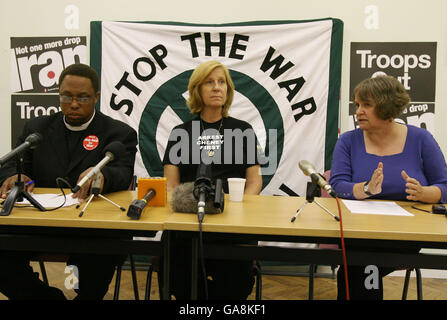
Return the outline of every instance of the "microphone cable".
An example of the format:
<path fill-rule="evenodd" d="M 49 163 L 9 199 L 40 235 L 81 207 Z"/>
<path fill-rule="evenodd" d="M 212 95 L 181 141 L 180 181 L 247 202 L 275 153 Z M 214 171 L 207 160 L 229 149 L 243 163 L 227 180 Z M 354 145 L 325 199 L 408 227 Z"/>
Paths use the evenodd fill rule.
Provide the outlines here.
<path fill-rule="evenodd" d="M 199 219 L 199 250 L 201 259 L 201 264 L 203 276 L 204 285 L 205 299 L 206 300 L 208 300 L 208 287 L 206 269 L 205 265 L 204 252 L 203 238 L 202 227 L 202 220 Z"/>
<path fill-rule="evenodd" d="M 56 177 L 56 183 L 61 191 L 64 197 L 64 202 L 63 200 L 62 204 L 57 207 L 51 208 L 52 209 L 45 208 L 45 212 L 48 211 L 54 211 L 64 206 L 66 202 L 66 195 L 64 190 L 60 182 L 62 182 L 66 184 L 71 190 L 71 186 L 69 182 L 62 178 L 58 177 L 57 179 Z M 32 207 L 34 206 L 30 204 L 22 205 L 16 203 L 15 202 L 14 207 L 23 208 L 28 207 Z M 3 205 L 3 200 L 0 204 L 1 205 Z"/>
<path fill-rule="evenodd" d="M 64 206 L 66 202 L 66 195 L 64 190 L 62 186 L 61 187 L 61 182 L 65 183 L 70 189 L 70 190 L 72 189 L 70 183 L 64 179 L 59 177 L 57 178 L 56 179 L 56 183 L 61 191 L 64 197 L 64 202 L 63 200 L 62 204 L 57 207 L 49 209 L 45 208 L 46 210 L 44 211 L 54 211 Z"/>
<path fill-rule="evenodd" d="M 66 195 L 64 190 L 62 186 L 61 187 L 61 182 L 65 183 L 70 189 L 71 191 L 71 186 L 69 182 L 62 178 L 58 177 L 57 179 L 56 177 L 56 183 L 61 191 L 64 197 L 64 200 L 60 206 L 54 208 L 48 209 L 45 210 L 48 211 L 53 211 L 58 209 L 64 206 L 66 202 Z"/>
<path fill-rule="evenodd" d="M 342 249 L 343 263 L 345 282 L 346 294 L 346 298 L 349 302 L 350 299 L 349 292 L 349 285 L 347 267 L 346 251 L 344 239 L 343 230 L 342 214 L 341 211 L 340 201 L 338 197 L 335 197 L 337 203 L 339 214 L 340 233 L 341 243 Z"/>

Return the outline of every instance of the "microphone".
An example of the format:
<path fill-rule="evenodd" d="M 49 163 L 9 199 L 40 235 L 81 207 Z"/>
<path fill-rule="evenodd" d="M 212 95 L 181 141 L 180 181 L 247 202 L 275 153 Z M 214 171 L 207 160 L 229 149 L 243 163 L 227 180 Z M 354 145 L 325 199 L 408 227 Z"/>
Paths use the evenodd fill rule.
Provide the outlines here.
<path fill-rule="evenodd" d="M 315 168 L 309 161 L 305 160 L 301 160 L 299 163 L 299 167 L 303 172 L 306 175 L 311 177 L 312 181 L 314 184 L 319 186 L 325 190 L 329 194 L 333 197 L 337 197 L 336 193 L 330 185 L 324 178 L 322 175 L 316 172 Z"/>
<path fill-rule="evenodd" d="M 122 143 L 118 141 L 114 141 L 107 145 L 104 149 L 105 156 L 94 168 L 90 170 L 72 190 L 73 194 L 80 190 L 81 187 L 90 179 L 95 175 L 99 173 L 102 168 L 109 162 L 122 156 L 125 152 L 125 147 Z"/>
<path fill-rule="evenodd" d="M 212 178 L 211 165 L 212 164 L 208 164 L 200 163 L 197 169 L 195 184 L 195 186 L 197 190 L 201 187 L 211 187 L 212 183 L 211 176 Z"/>
<path fill-rule="evenodd" d="M 191 213 L 197 213 L 198 205 L 198 200 L 194 197 L 195 182 L 187 182 L 179 185 L 172 191 L 171 202 L 171 207 L 174 212 Z M 223 190 L 215 193 L 219 194 L 219 199 L 221 205 L 216 205 L 216 200 L 212 198 L 206 200 L 204 207 L 204 213 L 209 214 L 213 214 L 222 213 L 224 208 L 224 201 Z"/>
<path fill-rule="evenodd" d="M 36 148 L 41 142 L 42 140 L 42 135 L 39 133 L 33 133 L 29 135 L 28 135 L 24 142 L 11 151 L 0 159 L 0 167 L 1 167 L 9 161 L 16 156 L 29 148 L 32 149 Z"/>
<path fill-rule="evenodd" d="M 206 204 L 206 202 L 209 198 L 212 190 L 211 189 L 212 185 L 211 176 L 212 176 L 211 169 L 211 164 L 200 163 L 197 169 L 196 179 L 194 183 L 194 188 L 193 193 L 196 200 L 198 200 L 197 206 L 199 222 L 202 222 L 205 214 L 204 208 Z"/>
<path fill-rule="evenodd" d="M 165 177 L 161 178 L 138 178 L 138 194 L 137 199 L 132 202 L 129 207 L 127 214 L 127 216 L 133 219 L 139 219 L 143 210 L 149 202 L 153 206 L 166 206 L 167 197 L 166 184 L 166 178 Z"/>

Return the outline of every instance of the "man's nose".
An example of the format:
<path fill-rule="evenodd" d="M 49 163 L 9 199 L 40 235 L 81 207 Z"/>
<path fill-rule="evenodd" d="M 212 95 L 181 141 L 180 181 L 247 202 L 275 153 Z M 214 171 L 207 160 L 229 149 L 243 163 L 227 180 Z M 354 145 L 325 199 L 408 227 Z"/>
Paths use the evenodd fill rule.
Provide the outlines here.
<path fill-rule="evenodd" d="M 80 106 L 80 104 L 78 100 L 74 98 L 73 98 L 71 103 L 70 106 L 72 108 L 79 108 Z"/>

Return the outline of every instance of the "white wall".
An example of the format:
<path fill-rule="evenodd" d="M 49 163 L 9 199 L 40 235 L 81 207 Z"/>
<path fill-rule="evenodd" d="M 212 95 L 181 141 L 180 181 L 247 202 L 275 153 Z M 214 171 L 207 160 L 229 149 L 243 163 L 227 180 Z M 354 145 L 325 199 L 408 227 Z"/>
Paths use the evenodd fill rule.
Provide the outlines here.
<path fill-rule="evenodd" d="M 0 130 L 3 143 L 0 147 L 0 156 L 10 151 L 10 61 L 9 57 L 10 37 L 57 36 L 86 36 L 89 44 L 89 22 L 95 20 L 136 21 L 180 21 L 194 23 L 219 23 L 261 20 L 296 20 L 332 17 L 341 19 L 344 23 L 344 28 L 341 93 L 341 132 L 348 130 L 349 72 L 350 42 L 398 42 L 402 41 L 415 42 L 437 42 L 437 78 L 435 114 L 435 136 L 445 155 L 447 152 L 447 127 L 442 121 L 447 118 L 447 92 L 445 83 L 447 82 L 447 0 L 312 0 L 308 1 L 296 0 L 232 0 L 220 1 L 198 0 L 127 0 L 121 1 L 107 0 L 2 0 L 0 4 L 0 69 L 2 73 L 0 80 Z M 367 29 L 364 24 L 369 15 L 364 9 L 372 5 L 378 8 L 378 29 Z M 65 23 L 73 17 L 64 11 L 72 5 L 79 13 L 78 27 Z"/>

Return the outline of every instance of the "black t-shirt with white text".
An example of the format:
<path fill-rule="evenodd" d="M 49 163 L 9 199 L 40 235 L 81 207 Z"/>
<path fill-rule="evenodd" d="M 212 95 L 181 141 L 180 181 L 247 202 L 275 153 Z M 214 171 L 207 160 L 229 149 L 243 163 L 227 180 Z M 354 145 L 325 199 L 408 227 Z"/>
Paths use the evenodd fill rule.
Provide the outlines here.
<path fill-rule="evenodd" d="M 211 164 L 213 179 L 221 178 L 223 183 L 224 192 L 228 194 L 228 186 L 227 179 L 231 177 L 241 178 L 245 178 L 246 169 L 255 165 L 259 165 L 259 155 L 263 152 L 252 127 L 247 122 L 231 117 L 224 117 L 219 121 L 212 123 L 205 122 L 198 117 L 194 119 L 177 126 L 172 130 L 164 156 L 163 165 L 169 164 L 178 166 L 180 173 L 180 183 L 191 182 L 195 181 L 197 173 L 197 168 L 200 163 Z"/>

